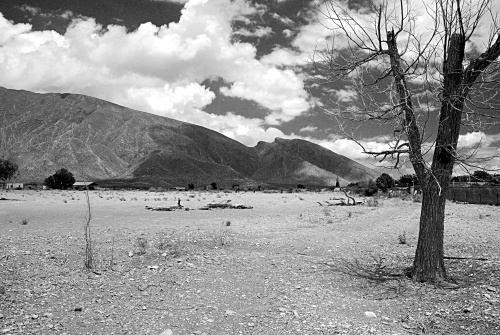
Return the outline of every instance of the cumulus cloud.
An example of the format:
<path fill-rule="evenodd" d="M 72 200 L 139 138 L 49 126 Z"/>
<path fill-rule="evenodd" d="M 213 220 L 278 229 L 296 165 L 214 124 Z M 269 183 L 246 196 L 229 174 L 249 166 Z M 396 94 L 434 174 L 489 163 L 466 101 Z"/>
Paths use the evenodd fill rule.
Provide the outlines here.
<path fill-rule="evenodd" d="M 63 36 L 53 31 L 33 31 L 30 24 L 15 24 L 0 16 L 0 85 L 10 88 L 25 89 L 40 92 L 66 92 L 86 94 L 129 107 L 206 126 L 228 135 L 247 144 L 253 144 L 260 139 L 268 139 L 283 133 L 272 127 L 291 120 L 307 111 L 310 106 L 302 77 L 294 72 L 257 59 L 255 47 L 250 44 L 234 41 L 233 21 L 245 21 L 266 11 L 268 7 L 243 0 L 190 0 L 185 4 L 179 21 L 159 27 L 146 22 L 130 33 L 121 25 L 100 26 L 91 18 L 80 17 L 74 19 Z M 210 77 L 219 77 L 232 84 L 221 93 L 234 97 L 253 100 L 272 112 L 263 120 L 247 118 L 233 114 L 218 116 L 205 113 L 201 110 L 213 101 L 215 94 L 199 83 Z M 58 15 L 73 15 L 67 11 Z"/>
<path fill-rule="evenodd" d="M 458 148 L 475 148 L 480 147 L 484 148 L 493 146 L 497 147 L 500 143 L 500 134 L 486 134 L 481 131 L 477 131 L 468 133 L 459 136 L 458 143 Z"/>

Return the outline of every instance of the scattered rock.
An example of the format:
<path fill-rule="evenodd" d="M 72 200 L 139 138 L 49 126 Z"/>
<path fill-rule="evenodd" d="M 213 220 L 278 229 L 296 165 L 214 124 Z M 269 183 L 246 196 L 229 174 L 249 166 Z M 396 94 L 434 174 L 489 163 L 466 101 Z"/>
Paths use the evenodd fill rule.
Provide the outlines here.
<path fill-rule="evenodd" d="M 174 334 L 172 330 L 171 329 L 167 329 L 163 331 L 160 335 L 172 335 Z"/>
<path fill-rule="evenodd" d="M 81 312 L 82 311 L 82 307 L 75 307 L 74 310 L 76 312 Z"/>
<path fill-rule="evenodd" d="M 486 289 L 491 292 L 497 292 L 497 289 L 496 288 L 491 286 L 487 286 Z"/>
<path fill-rule="evenodd" d="M 226 310 L 225 313 L 226 316 L 232 316 L 238 314 L 234 311 L 230 310 Z"/>
<path fill-rule="evenodd" d="M 377 317 L 375 313 L 368 311 L 366 313 L 365 311 L 365 316 L 369 317 L 370 318 L 375 318 Z"/>

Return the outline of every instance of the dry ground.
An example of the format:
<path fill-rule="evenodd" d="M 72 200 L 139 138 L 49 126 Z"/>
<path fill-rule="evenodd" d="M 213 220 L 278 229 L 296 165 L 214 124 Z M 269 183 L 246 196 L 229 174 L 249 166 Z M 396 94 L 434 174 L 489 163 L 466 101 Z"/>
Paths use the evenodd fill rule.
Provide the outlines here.
<path fill-rule="evenodd" d="M 83 224 L 86 213 L 85 193 L 76 191 L 0 191 L 0 209 L 0 334 L 359 334 L 500 334 L 500 242 L 500 207 L 447 203 L 445 248 L 447 256 L 487 259 L 447 260 L 448 272 L 455 282 L 440 286 L 413 283 L 401 275 L 405 267 L 410 265 L 416 244 L 420 204 L 399 199 L 384 199 L 379 206 L 320 206 L 318 202 L 340 197 L 339 193 L 308 193 L 292 194 L 184 192 L 172 193 L 91 191 L 90 195 L 92 218 L 91 223 L 97 269 L 92 272 L 83 267 Z M 247 210 L 224 209 L 159 212 L 145 210 L 145 206 L 175 206 L 179 197 L 183 206 L 195 209 L 214 201 L 229 200 L 255 207 Z"/>

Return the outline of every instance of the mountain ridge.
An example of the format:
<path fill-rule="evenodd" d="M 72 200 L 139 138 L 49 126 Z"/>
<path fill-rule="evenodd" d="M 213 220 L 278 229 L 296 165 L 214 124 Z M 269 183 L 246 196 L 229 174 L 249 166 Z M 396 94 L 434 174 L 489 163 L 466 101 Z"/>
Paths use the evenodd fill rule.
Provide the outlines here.
<path fill-rule="evenodd" d="M 207 185 L 214 181 L 222 185 L 275 183 L 332 186 L 338 177 L 342 183 L 376 178 L 377 172 L 334 152 L 305 140 L 276 138 L 273 143 L 259 142 L 255 147 L 248 147 L 215 131 L 193 124 L 135 110 L 85 95 L 64 93 L 49 93 L 43 94 L 0 87 L 0 155 L 16 162 L 20 167 L 18 181 L 41 181 L 63 166 L 74 173 L 77 179 L 100 180 L 119 180 L 161 186 L 183 186 L 190 182 Z"/>

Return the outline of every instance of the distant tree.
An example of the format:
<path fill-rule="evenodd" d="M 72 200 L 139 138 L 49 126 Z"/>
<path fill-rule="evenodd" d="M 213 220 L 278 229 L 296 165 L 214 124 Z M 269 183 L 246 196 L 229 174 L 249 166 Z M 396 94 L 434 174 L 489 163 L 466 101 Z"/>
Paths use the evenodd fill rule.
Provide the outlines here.
<path fill-rule="evenodd" d="M 188 190 L 194 190 L 194 183 L 188 183 Z"/>
<path fill-rule="evenodd" d="M 211 186 L 213 190 L 217 190 L 218 188 L 218 184 L 215 182 L 213 182 L 209 185 Z"/>
<path fill-rule="evenodd" d="M 376 184 L 378 189 L 382 190 L 385 194 L 386 191 L 394 186 L 394 179 L 389 175 L 385 173 L 384 173 L 376 179 Z"/>
<path fill-rule="evenodd" d="M 364 181 L 353 183 L 349 183 L 347 186 L 347 190 L 355 193 L 356 194 L 367 196 L 371 196 L 377 193 L 378 189 L 375 181 L 371 180 L 366 180 L 368 181 Z"/>
<path fill-rule="evenodd" d="M 411 174 L 407 174 L 401 176 L 398 181 L 398 185 L 401 187 L 407 187 L 417 185 L 419 184 L 418 178 L 415 174 L 409 175 Z"/>
<path fill-rule="evenodd" d="M 470 175 L 458 175 L 460 176 L 456 176 L 452 177 L 451 181 L 454 182 L 469 182 L 470 180 Z"/>
<path fill-rule="evenodd" d="M 487 172 L 483 170 L 477 170 L 479 171 L 474 171 L 472 177 L 473 177 L 473 181 L 478 182 L 488 182 L 492 180 L 493 179 L 491 175 Z"/>
<path fill-rule="evenodd" d="M 372 180 L 369 180 L 365 182 L 361 182 L 360 184 L 363 188 L 364 195 L 367 196 L 371 196 L 377 193 L 378 189 L 377 188 L 376 182 Z"/>
<path fill-rule="evenodd" d="M 55 189 L 66 189 L 70 187 L 75 183 L 75 179 L 72 173 L 67 170 L 63 168 L 59 169 L 54 175 L 52 175 L 45 179 L 44 184 L 50 188 Z"/>
<path fill-rule="evenodd" d="M 302 184 L 298 184 L 297 187 L 299 189 L 303 189 L 306 187 Z"/>
<path fill-rule="evenodd" d="M 5 160 L 0 158 L 0 180 L 4 183 L 9 180 L 16 175 L 16 174 L 18 170 L 18 166 L 14 163 L 8 160 Z"/>
<path fill-rule="evenodd" d="M 340 185 L 338 176 L 337 175 L 335 188 L 340 188 Z"/>

